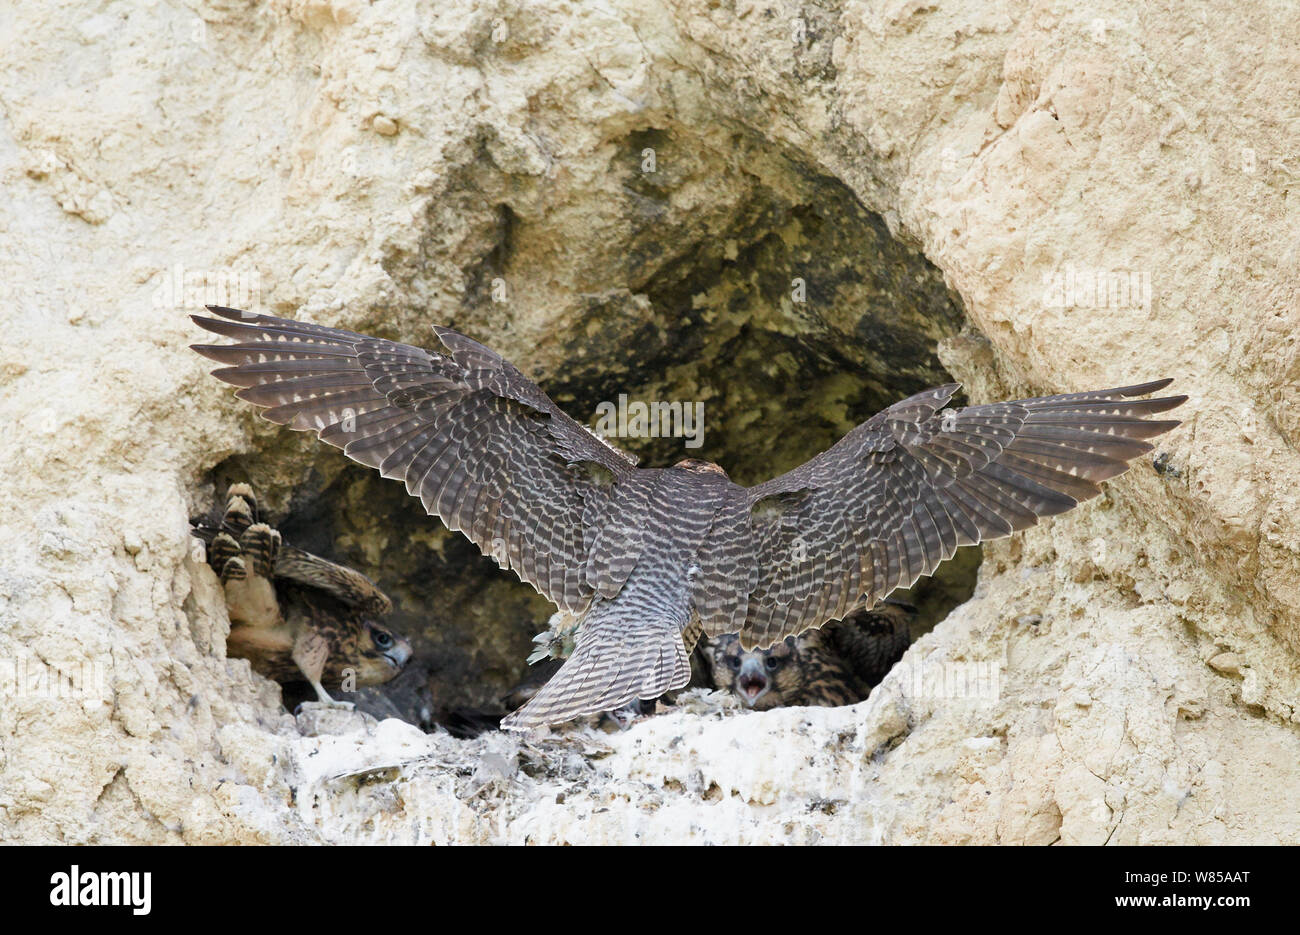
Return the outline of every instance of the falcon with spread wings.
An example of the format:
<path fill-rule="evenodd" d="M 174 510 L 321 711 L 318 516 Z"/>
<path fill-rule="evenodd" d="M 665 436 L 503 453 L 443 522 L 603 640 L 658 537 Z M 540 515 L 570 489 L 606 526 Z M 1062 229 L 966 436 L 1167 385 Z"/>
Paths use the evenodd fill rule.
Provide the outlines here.
<path fill-rule="evenodd" d="M 572 654 L 551 680 L 501 726 L 523 730 L 613 708 L 685 686 L 690 676 L 689 652 L 700 636 L 738 633 L 744 647 L 763 646 L 870 606 L 934 570 L 960 546 L 1008 535 L 1099 494 L 1099 482 L 1125 472 L 1129 461 L 1153 448 L 1147 441 L 1180 423 L 1146 418 L 1179 406 L 1187 397 L 1139 398 L 1167 387 L 1169 380 L 1111 389 L 944 409 L 960 386 L 951 383 L 901 400 L 854 429 L 832 447 L 786 474 L 750 488 L 737 486 L 718 465 L 689 459 L 667 468 L 643 468 L 560 410 L 533 382 L 493 351 L 446 327 L 433 328 L 443 347 L 434 351 L 308 323 L 211 306 L 212 317 L 193 316 L 199 325 L 236 343 L 193 346 L 198 353 L 226 366 L 212 372 L 273 422 L 310 432 L 385 476 L 402 481 L 425 508 L 580 621 Z"/>

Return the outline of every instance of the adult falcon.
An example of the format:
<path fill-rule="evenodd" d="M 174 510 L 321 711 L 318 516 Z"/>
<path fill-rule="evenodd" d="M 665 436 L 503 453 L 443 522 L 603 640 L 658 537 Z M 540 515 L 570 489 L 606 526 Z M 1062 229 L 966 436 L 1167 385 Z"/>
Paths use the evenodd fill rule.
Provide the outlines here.
<path fill-rule="evenodd" d="M 193 346 L 195 351 L 225 366 L 212 372 L 273 422 L 310 432 L 389 478 L 400 479 L 424 507 L 581 622 L 572 653 L 553 678 L 501 726 L 521 730 L 612 709 L 683 687 L 690 678 L 689 653 L 699 636 L 738 632 L 745 648 L 759 647 L 846 616 L 931 573 L 960 546 L 1009 535 L 1099 494 L 1099 482 L 1123 473 L 1132 459 L 1152 449 L 1147 440 L 1180 424 L 1145 418 L 1181 405 L 1186 396 L 1140 399 L 1172 381 L 947 409 L 958 383 L 930 389 L 891 405 L 805 464 L 752 488 L 737 486 L 716 464 L 688 459 L 671 467 L 644 469 L 560 410 L 538 387 L 494 351 L 446 327 L 433 328 L 443 347 L 432 351 L 343 330 L 209 305 L 213 318 L 193 316 L 198 325 L 237 343 Z"/>

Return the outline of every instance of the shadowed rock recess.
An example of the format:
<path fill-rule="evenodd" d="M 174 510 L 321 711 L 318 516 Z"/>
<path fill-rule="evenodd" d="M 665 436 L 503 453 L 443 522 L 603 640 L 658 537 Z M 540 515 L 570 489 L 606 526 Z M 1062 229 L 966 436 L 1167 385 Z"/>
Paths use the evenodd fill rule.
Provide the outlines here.
<path fill-rule="evenodd" d="M 894 4 L 717 3 L 712 0 L 269 2 L 248 9 L 214 1 L 111 9 L 79 0 L 54 10 L 31 4 L 7 16 L 0 76 L 0 425 L 0 695 L 0 839 L 6 842 L 1017 843 L 1300 843 L 1295 794 L 1300 748 L 1300 404 L 1293 169 L 1300 128 L 1277 118 L 1277 102 L 1300 98 L 1300 75 L 1284 37 L 1300 31 L 1300 10 L 1199 0 L 1167 9 L 1092 0 L 1057 11 L 1012 0 Z M 468 741 L 421 729 L 458 708 L 489 708 L 517 678 L 550 606 L 432 519 L 402 490 L 312 439 L 262 422 L 186 345 L 207 338 L 186 317 L 207 302 L 260 309 L 433 347 L 432 323 L 448 324 L 497 349 L 589 425 L 602 402 L 675 401 L 704 404 L 703 445 L 672 438 L 618 438 L 648 465 L 708 457 L 748 484 L 802 462 L 890 400 L 955 378 L 973 402 L 1174 377 L 1185 423 L 1086 506 L 968 554 L 914 596 L 925 612 L 908 655 L 861 705 L 739 713 L 726 698 L 686 692 L 677 709 L 610 734 L 585 724 L 526 739 L 492 732 Z M 279 688 L 225 655 L 229 621 L 219 585 L 190 540 L 188 524 L 236 479 L 252 482 L 289 541 L 354 565 L 381 582 L 420 655 L 406 673 L 362 704 L 376 714 L 285 711 Z"/>
<path fill-rule="evenodd" d="M 804 462 L 890 402 L 952 379 L 935 356 L 938 342 L 957 335 L 964 318 L 938 272 L 916 251 L 891 237 L 880 217 L 866 210 L 843 184 L 734 136 L 715 151 L 683 132 L 649 131 L 633 133 L 610 161 L 610 173 L 573 198 L 594 205 L 618 197 L 633 223 L 620 229 L 623 241 L 590 243 L 580 233 L 569 247 L 576 254 L 599 250 L 625 258 L 604 293 L 570 296 L 562 307 L 547 310 L 557 322 L 545 356 L 522 364 L 547 373 L 542 386 L 573 416 L 596 428 L 598 403 L 677 402 L 703 414 L 702 431 L 689 437 L 642 437 L 634 431 L 611 439 L 650 466 L 666 466 L 687 455 L 718 461 L 738 483 L 755 484 Z M 418 723 L 440 722 L 449 708 L 498 708 L 498 699 L 528 673 L 524 660 L 554 607 L 425 512 L 400 484 L 292 437 L 226 461 L 213 472 L 217 491 L 244 477 L 274 479 L 295 462 L 315 465 L 288 490 L 266 490 L 288 506 L 281 528 L 288 540 L 345 560 L 376 580 L 397 602 L 393 625 L 415 639 L 417 655 L 409 671 L 377 692 L 393 703 L 371 707 Z M 493 308 L 492 283 L 507 296 L 533 291 L 556 271 L 531 257 L 556 233 L 541 219 L 525 226 L 511 204 L 500 204 L 498 238 L 476 265 L 457 321 L 475 337 L 491 342 L 471 324 L 492 315 L 522 313 Z M 922 609 L 917 636 L 972 592 L 979 550 L 970 549 L 916 589 Z M 683 206 L 684 194 L 696 178 L 734 195 L 702 212 Z M 440 348 L 426 329 L 406 339 Z"/>

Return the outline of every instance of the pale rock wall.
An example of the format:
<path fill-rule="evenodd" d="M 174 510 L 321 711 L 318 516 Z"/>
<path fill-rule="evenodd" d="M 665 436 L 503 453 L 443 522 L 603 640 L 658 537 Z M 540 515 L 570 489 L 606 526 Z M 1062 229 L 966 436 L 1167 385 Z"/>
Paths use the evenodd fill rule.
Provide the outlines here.
<path fill-rule="evenodd" d="M 1300 599 L 1297 512 L 1296 210 L 1289 202 L 1297 141 L 1283 105 L 1300 94 L 1291 43 L 1300 15 L 1284 3 L 862 3 L 837 6 L 684 2 L 379 4 L 344 2 L 92 4 L 74 1 L 0 11 L 0 309 L 0 421 L 7 429 L 0 494 L 0 661 L 103 675 L 100 705 L 28 691 L 0 696 L 0 840 L 32 842 L 477 841 L 794 841 L 1032 843 L 1299 842 Z M 192 554 L 185 519 L 211 501 L 207 471 L 233 453 L 283 454 L 279 492 L 300 481 L 310 448 L 233 405 L 190 351 L 192 298 L 158 293 L 171 269 L 257 272 L 263 308 L 416 340 L 437 320 L 473 331 L 539 378 L 610 365 L 611 349 L 670 326 L 677 313 L 644 297 L 677 257 L 739 225 L 753 186 L 806 200 L 813 176 L 836 179 L 937 266 L 981 335 L 946 336 L 939 355 L 975 399 L 1175 376 L 1186 423 L 1162 444 L 1175 471 L 1157 475 L 1146 461 L 1092 504 L 987 550 L 977 595 L 921 641 L 867 703 L 733 718 L 707 697 L 615 736 L 582 729 L 519 746 L 502 735 L 466 742 L 363 719 L 299 733 L 271 685 L 223 655 L 227 623 L 215 580 Z M 653 128 L 702 156 L 657 207 L 619 193 L 628 141 Z M 1050 307 L 1050 277 L 1069 268 L 1146 273 L 1151 301 L 1131 307 Z M 996 672 L 989 696 L 938 690 L 926 672 Z M 486 290 L 496 275 L 511 282 L 511 302 L 492 304 Z"/>

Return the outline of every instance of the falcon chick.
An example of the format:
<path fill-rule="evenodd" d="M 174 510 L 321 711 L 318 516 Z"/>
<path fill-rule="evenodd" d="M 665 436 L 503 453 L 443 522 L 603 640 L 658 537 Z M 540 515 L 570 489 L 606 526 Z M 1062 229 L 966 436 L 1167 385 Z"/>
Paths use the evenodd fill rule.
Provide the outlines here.
<path fill-rule="evenodd" d="M 694 637 L 736 632 L 743 647 L 764 647 L 864 608 L 931 572 L 961 546 L 1008 535 L 1099 494 L 1098 483 L 1127 471 L 1129 460 L 1153 449 L 1147 441 L 1179 424 L 1146 418 L 1181 405 L 1186 396 L 1137 399 L 1166 387 L 1169 381 L 944 410 L 959 386 L 951 383 L 901 400 L 854 429 L 832 447 L 790 472 L 750 488 L 736 486 L 716 464 L 692 460 L 646 470 L 561 411 L 535 384 L 492 350 L 446 327 L 433 327 L 442 347 L 435 351 L 304 322 L 211 306 L 212 317 L 193 316 L 199 325 L 236 343 L 193 346 L 198 353 L 225 366 L 213 375 L 240 388 L 236 396 L 265 409 L 265 419 L 316 435 L 404 486 L 424 507 L 581 622 L 568 660 L 536 695 L 501 723 L 507 729 L 527 729 L 654 698 L 688 683 Z"/>
<path fill-rule="evenodd" d="M 911 642 L 908 626 L 913 610 L 910 606 L 886 601 L 875 611 L 859 611 L 842 620 L 783 640 L 766 649 L 744 649 L 738 634 L 729 634 L 707 641 L 705 658 L 715 688 L 733 693 L 743 704 L 757 711 L 786 706 L 839 706 L 861 702 L 901 656 Z"/>
<path fill-rule="evenodd" d="M 412 656 L 409 641 L 378 621 L 392 610 L 391 602 L 369 579 L 355 571 L 283 543 L 279 532 L 260 520 L 258 504 L 249 484 L 231 485 L 225 510 L 218 522 L 202 519 L 192 522 L 193 532 L 208 544 L 208 560 L 222 581 L 232 627 L 226 648 L 229 656 L 247 659 L 255 671 L 282 684 L 307 680 L 322 703 L 335 704 L 324 685 L 349 691 L 356 687 L 382 684 L 397 676 Z"/>

